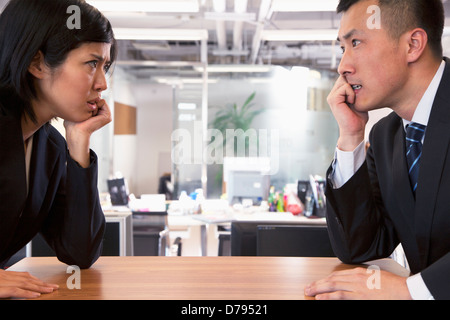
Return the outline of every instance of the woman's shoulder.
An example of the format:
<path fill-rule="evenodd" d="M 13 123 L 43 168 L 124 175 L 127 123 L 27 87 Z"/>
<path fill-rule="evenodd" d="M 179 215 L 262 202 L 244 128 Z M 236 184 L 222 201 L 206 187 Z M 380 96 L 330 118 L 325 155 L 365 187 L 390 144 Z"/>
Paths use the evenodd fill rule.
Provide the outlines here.
<path fill-rule="evenodd" d="M 40 130 L 44 130 L 46 134 L 49 141 L 50 141 L 63 152 L 65 152 L 67 148 L 66 141 L 62 134 L 50 123 L 46 123 Z"/>
<path fill-rule="evenodd" d="M 0 88 L 0 115 L 3 116 L 16 116 L 14 117 L 20 116 L 21 112 L 23 109 L 23 101 L 22 101 L 18 98 L 16 94 L 15 94 L 9 90 L 4 89 Z"/>

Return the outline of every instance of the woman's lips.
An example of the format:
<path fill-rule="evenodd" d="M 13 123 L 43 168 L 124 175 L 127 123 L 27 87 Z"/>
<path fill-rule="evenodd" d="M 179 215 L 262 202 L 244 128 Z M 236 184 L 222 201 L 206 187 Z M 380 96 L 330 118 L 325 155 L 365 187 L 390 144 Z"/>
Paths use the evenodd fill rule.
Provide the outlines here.
<path fill-rule="evenodd" d="M 97 109 L 97 106 L 95 102 L 87 102 L 87 104 L 90 110 L 93 111 Z"/>
<path fill-rule="evenodd" d="M 97 103 L 100 99 L 101 98 L 97 98 L 93 100 L 87 102 L 88 105 L 92 112 L 93 111 L 97 109 Z"/>

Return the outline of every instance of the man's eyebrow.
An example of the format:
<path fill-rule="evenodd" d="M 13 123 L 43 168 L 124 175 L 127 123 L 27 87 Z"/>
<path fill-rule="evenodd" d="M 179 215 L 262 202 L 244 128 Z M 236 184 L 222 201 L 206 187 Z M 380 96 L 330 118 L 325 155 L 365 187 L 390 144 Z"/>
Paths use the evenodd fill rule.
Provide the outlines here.
<path fill-rule="evenodd" d="M 362 32 L 357 30 L 357 29 L 353 29 L 347 33 L 343 36 L 343 39 L 346 40 L 353 36 L 356 33 L 360 33 Z M 339 42 L 342 40 L 338 37 L 337 40 Z"/>

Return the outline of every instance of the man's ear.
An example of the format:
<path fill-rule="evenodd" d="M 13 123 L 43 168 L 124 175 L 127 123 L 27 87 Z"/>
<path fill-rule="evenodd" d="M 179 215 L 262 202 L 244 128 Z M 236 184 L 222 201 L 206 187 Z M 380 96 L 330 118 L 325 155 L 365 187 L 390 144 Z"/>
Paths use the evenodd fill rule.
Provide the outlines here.
<path fill-rule="evenodd" d="M 47 72 L 48 67 L 46 65 L 44 60 L 44 56 L 42 52 L 38 50 L 38 52 L 33 58 L 28 69 L 28 70 L 32 75 L 38 79 L 43 79 Z"/>
<path fill-rule="evenodd" d="M 407 55 L 408 62 L 414 62 L 418 60 L 422 55 L 427 46 L 428 42 L 428 36 L 425 30 L 421 28 L 417 28 L 407 33 L 407 38 L 409 49 Z"/>

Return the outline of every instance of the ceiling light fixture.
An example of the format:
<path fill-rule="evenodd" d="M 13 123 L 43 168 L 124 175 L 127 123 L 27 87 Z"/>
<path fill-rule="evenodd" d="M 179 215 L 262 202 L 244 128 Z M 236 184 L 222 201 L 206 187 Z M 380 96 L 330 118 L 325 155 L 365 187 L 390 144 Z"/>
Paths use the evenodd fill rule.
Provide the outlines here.
<path fill-rule="evenodd" d="M 123 1 L 101 0 L 88 0 L 87 2 L 99 10 L 103 12 L 156 12 L 161 13 L 184 12 L 194 13 L 199 12 L 199 4 L 197 0 L 159 0 Z"/>
<path fill-rule="evenodd" d="M 330 11 L 336 11 L 338 4 L 339 0 L 322 0 L 318 1 L 304 0 L 274 0 L 272 4 L 271 10 L 274 12 L 299 12 Z"/>
<path fill-rule="evenodd" d="M 272 67 L 267 65 L 209 65 L 207 68 L 208 73 L 265 73 L 270 72 Z M 195 70 L 199 72 L 203 72 L 204 68 L 200 66 L 196 67 L 194 67 Z"/>
<path fill-rule="evenodd" d="M 114 32 L 116 39 L 121 40 L 162 40 L 185 41 L 199 41 L 208 39 L 208 34 L 207 30 L 197 29 L 159 29 L 137 28 L 114 28 Z"/>
<path fill-rule="evenodd" d="M 305 30 L 263 30 L 261 38 L 264 41 L 332 41 L 337 39 L 338 33 L 337 29 L 309 29 Z"/>

